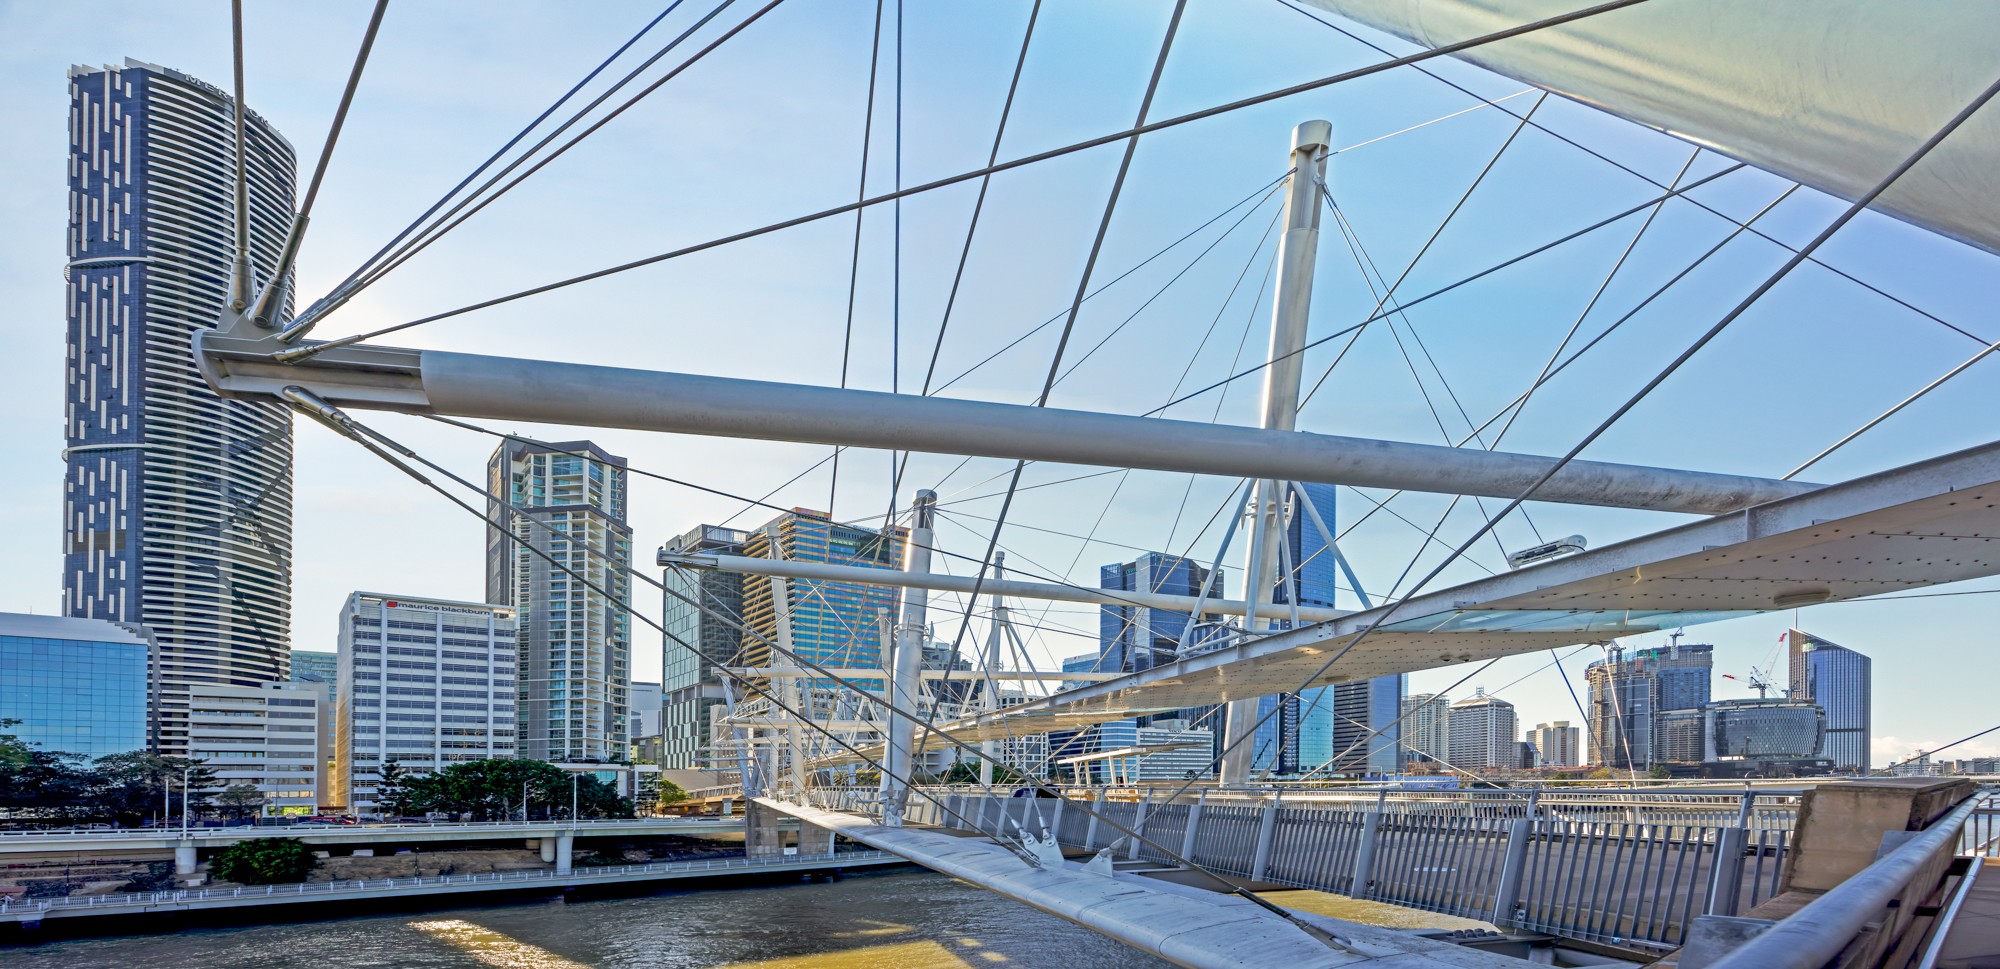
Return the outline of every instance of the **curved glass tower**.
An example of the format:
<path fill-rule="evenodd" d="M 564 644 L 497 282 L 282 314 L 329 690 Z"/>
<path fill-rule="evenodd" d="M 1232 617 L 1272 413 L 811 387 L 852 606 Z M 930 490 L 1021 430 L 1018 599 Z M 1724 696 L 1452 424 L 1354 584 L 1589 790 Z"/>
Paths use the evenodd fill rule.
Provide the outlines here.
<path fill-rule="evenodd" d="M 194 331 L 215 325 L 225 301 L 233 251 L 235 158 L 231 101 L 221 90 L 175 71 L 129 59 L 122 67 L 71 68 L 67 325 L 64 611 L 68 615 L 145 625 L 159 641 L 152 730 L 155 747 L 168 754 L 186 752 L 189 688 L 198 685 L 253 686 L 286 678 L 289 664 L 292 433 L 288 413 L 278 405 L 222 400 L 195 369 L 189 341 Z M 252 264 L 274 267 L 293 210 L 294 154 L 288 143 L 261 118 L 248 114 Z"/>

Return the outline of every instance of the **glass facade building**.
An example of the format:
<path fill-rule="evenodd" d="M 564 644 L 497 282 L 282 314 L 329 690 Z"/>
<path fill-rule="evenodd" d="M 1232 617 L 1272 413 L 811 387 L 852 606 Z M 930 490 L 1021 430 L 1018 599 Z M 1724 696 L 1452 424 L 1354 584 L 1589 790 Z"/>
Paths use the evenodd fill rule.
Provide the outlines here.
<path fill-rule="evenodd" d="M 1772 698 L 1727 700 L 1711 704 L 1705 712 L 1705 761 L 1737 759 L 1762 760 L 1801 760 L 1815 756 L 1823 741 L 1824 717 L 1819 707 L 1808 701 Z"/>
<path fill-rule="evenodd" d="M 746 580 L 742 587 L 742 614 L 758 637 L 744 637 L 741 650 L 748 666 L 776 666 L 790 663 L 771 649 L 770 642 L 788 642 L 794 654 L 831 668 L 886 668 L 887 659 L 882 652 L 882 620 L 899 614 L 899 590 L 886 586 L 797 579 L 779 581 Z M 750 532 L 742 554 L 752 557 L 893 570 L 902 568 L 906 530 L 899 526 L 887 532 L 830 522 L 824 512 L 799 507 Z M 830 703 L 852 703 L 852 694 L 829 679 L 805 679 L 820 714 L 831 713 Z M 883 689 L 882 680 L 854 680 L 866 689 Z"/>
<path fill-rule="evenodd" d="M 20 720 L 18 724 L 0 729 L 46 751 L 68 753 L 90 758 L 148 748 L 148 681 L 152 644 L 147 637 L 129 628 L 109 621 L 0 613 L 0 720 Z"/>
<path fill-rule="evenodd" d="M 515 440 L 498 447 L 488 463 L 488 516 L 511 523 L 509 533 L 487 533 L 487 601 L 513 607 L 520 625 L 518 724 L 521 756 L 571 764 L 622 761 L 629 754 L 630 612 L 618 603 L 630 603 L 631 530 L 627 522 L 627 462 L 586 441 L 531 445 Z"/>
<path fill-rule="evenodd" d="M 1813 702 L 1824 712 L 1824 738 L 1817 755 L 1831 759 L 1838 770 L 1866 771 L 1871 766 L 1872 718 L 1872 660 L 1866 655 L 1794 629 L 1788 631 L 1790 685 L 1789 699 Z"/>
<path fill-rule="evenodd" d="M 284 405 L 221 399 L 193 366 L 191 334 L 215 325 L 228 297 L 229 267 L 235 244 L 233 103 L 220 89 L 176 71 L 128 59 L 123 66 L 70 70 L 68 263 L 65 269 L 67 333 L 62 613 L 143 626 L 157 639 L 154 742 L 163 754 L 187 753 L 190 692 L 196 685 L 256 686 L 286 679 L 291 616 L 292 427 Z M 247 110 L 251 257 L 256 267 L 275 267 L 293 212 L 294 150 L 264 119 Z"/>
<path fill-rule="evenodd" d="M 724 619 L 742 620 L 744 575 L 721 570 L 669 569 L 663 573 L 662 616 L 664 629 L 661 688 L 664 693 L 658 765 L 664 769 L 699 769 L 713 766 L 712 737 L 714 710 L 724 706 L 732 686 L 719 671 L 720 666 L 741 665 L 742 632 Z M 749 533 L 715 525 L 703 525 L 666 542 L 664 553 L 720 552 L 741 555 Z M 690 599 L 716 614 L 702 611 Z"/>

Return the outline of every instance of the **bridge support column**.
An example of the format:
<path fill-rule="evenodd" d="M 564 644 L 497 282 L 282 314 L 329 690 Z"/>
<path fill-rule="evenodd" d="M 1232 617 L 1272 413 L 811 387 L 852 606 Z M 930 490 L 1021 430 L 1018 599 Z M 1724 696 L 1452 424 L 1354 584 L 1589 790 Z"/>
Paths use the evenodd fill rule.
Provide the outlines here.
<path fill-rule="evenodd" d="M 1373 895 L 1372 884 L 1374 880 L 1377 843 L 1383 815 L 1379 810 L 1365 813 L 1356 854 L 1354 870 L 1350 880 L 1348 895 L 1356 899 L 1366 899 Z"/>
<path fill-rule="evenodd" d="M 531 842 L 534 846 L 538 847 L 541 860 L 545 863 L 552 863 L 556 860 L 555 853 L 555 840 L 551 838 L 543 838 Z"/>
<path fill-rule="evenodd" d="M 1280 797 L 1274 796 L 1266 803 L 1261 817 L 1250 877 L 1253 881 L 1264 879 L 1269 866 L 1274 840 L 1277 817 L 1280 806 Z"/>
<path fill-rule="evenodd" d="M 781 814 L 754 800 L 745 800 L 745 857 L 754 858 L 784 855 L 784 835 L 780 827 Z"/>
<path fill-rule="evenodd" d="M 1087 850 L 1096 850 L 1097 833 L 1099 824 L 1099 813 L 1102 807 L 1102 800 L 1101 795 L 1093 795 L 1094 808 L 1088 819 L 1084 839 L 1083 847 Z"/>
<path fill-rule="evenodd" d="M 190 876 L 196 873 L 198 866 L 198 853 L 196 847 L 190 842 L 183 842 L 176 845 L 174 850 L 175 872 L 177 876 Z"/>
<path fill-rule="evenodd" d="M 1048 835 L 1060 842 L 1061 821 L 1067 798 L 1058 798 L 1053 800 L 1052 806 L 1048 818 Z"/>
<path fill-rule="evenodd" d="M 553 839 L 554 847 L 554 860 L 557 874 L 569 874 L 573 869 L 573 851 L 575 836 L 571 834 L 563 834 Z"/>
<path fill-rule="evenodd" d="M 1491 920 L 1496 926 L 1507 927 L 1514 925 L 1527 859 L 1527 853 L 1532 835 L 1534 820 L 1530 817 L 1515 819 L 1511 823 L 1499 884 L 1495 894 Z"/>
<path fill-rule="evenodd" d="M 1715 857 L 1708 894 L 1703 914 L 1711 915 L 1732 916 L 1737 914 L 1744 861 L 1744 849 L 1747 838 L 1747 829 L 1743 827 L 1723 828 L 1717 835 Z"/>
<path fill-rule="evenodd" d="M 798 856 L 829 857 L 834 854 L 835 833 L 831 830 L 817 827 L 801 822 L 799 833 Z"/>

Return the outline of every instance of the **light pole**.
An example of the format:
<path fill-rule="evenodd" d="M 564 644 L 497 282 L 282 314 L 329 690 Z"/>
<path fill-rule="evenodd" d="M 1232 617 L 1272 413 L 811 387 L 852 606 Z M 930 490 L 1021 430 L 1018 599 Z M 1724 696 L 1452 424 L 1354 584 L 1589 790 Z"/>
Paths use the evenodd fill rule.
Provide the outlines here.
<path fill-rule="evenodd" d="M 524 780 L 522 785 L 523 821 L 527 822 L 531 820 L 531 813 L 529 807 L 530 803 L 529 782 Z"/>
<path fill-rule="evenodd" d="M 573 828 L 578 816 L 578 783 L 580 778 L 580 774 L 572 773 L 572 803 L 571 818 Z"/>
<path fill-rule="evenodd" d="M 189 795 L 189 782 L 191 765 L 183 766 L 183 801 L 182 824 L 182 838 L 188 837 L 190 808 Z"/>

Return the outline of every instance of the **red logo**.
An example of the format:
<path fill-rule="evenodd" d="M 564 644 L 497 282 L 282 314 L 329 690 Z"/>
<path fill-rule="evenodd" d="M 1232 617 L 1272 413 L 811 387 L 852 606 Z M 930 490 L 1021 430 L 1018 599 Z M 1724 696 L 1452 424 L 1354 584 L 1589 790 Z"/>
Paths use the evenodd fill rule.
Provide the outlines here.
<path fill-rule="evenodd" d="M 394 608 L 398 606 L 398 602 L 392 600 L 386 602 L 386 606 L 390 608 Z"/>

